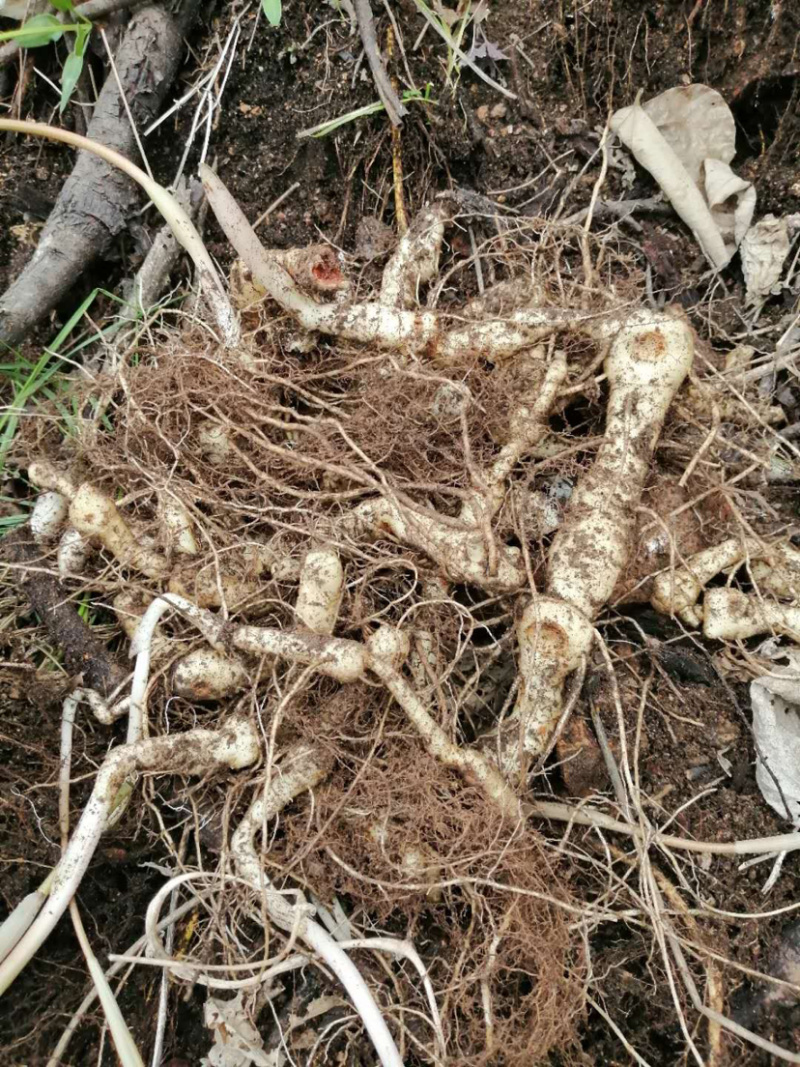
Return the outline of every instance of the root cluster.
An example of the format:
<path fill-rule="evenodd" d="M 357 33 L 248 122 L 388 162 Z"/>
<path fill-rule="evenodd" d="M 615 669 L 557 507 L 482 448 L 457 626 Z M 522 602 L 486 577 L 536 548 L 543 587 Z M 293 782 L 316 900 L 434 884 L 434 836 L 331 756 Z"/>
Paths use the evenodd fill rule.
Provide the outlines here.
<path fill-rule="evenodd" d="M 426 211 L 391 261 L 381 292 L 352 295 L 326 257 L 323 287 L 308 263 L 252 253 L 247 265 L 269 296 L 242 312 L 243 345 L 226 351 L 204 329 L 152 326 L 133 340 L 120 367 L 78 388 L 69 436 L 55 418 L 28 423 L 21 446 L 34 483 L 69 500 L 69 524 L 89 553 L 83 573 L 64 580 L 118 620 L 121 649 L 151 604 L 161 603 L 144 706 L 168 708 L 171 735 L 250 717 L 262 731 L 259 767 L 238 773 L 236 785 L 184 791 L 202 821 L 222 826 L 218 869 L 205 872 L 217 899 L 200 925 L 196 968 L 277 958 L 276 937 L 297 952 L 315 948 L 314 922 L 342 903 L 352 929 L 414 943 L 435 992 L 442 1034 L 415 970 L 353 951 L 408 1062 L 527 1065 L 573 1047 L 590 976 L 585 934 L 607 914 L 583 903 L 576 854 L 553 843 L 525 817 L 560 721 L 576 706 L 567 684 L 594 656 L 594 624 L 607 605 L 645 600 L 718 638 L 771 630 L 796 635 L 800 623 L 782 602 L 799 569 L 776 524 L 738 497 L 730 479 L 757 496 L 769 447 L 768 432 L 743 404 L 726 419 L 740 450 L 731 462 L 729 440 L 706 434 L 722 395 L 716 356 L 693 366 L 694 334 L 682 314 L 632 308 L 635 286 L 621 253 L 552 233 L 507 233 L 485 249 L 503 282 L 470 304 L 440 308 L 437 282 L 446 211 Z M 720 571 L 760 561 L 736 590 L 702 591 Z M 223 911 L 255 937 L 248 950 L 218 926 Z M 309 777 L 289 786 L 296 753 L 310 761 Z M 760 578 L 770 606 L 760 608 L 752 590 Z M 732 542 L 706 570 L 708 551 Z M 56 548 L 42 544 L 47 563 L 55 566 Z M 588 255 L 595 271 L 577 282 Z"/>

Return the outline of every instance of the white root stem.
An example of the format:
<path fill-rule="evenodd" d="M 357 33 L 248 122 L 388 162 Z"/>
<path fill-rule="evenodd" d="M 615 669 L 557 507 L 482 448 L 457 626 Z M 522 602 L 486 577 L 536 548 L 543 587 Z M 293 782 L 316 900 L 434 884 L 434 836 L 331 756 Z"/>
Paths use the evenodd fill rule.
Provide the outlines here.
<path fill-rule="evenodd" d="M 97 539 L 123 566 L 140 572 L 153 579 L 160 580 L 166 577 L 170 569 L 168 562 L 162 555 L 139 542 L 111 499 L 88 483 L 84 483 L 77 490 L 71 503 L 69 516 L 71 525 L 86 539 Z"/>
<path fill-rule="evenodd" d="M 438 202 L 419 213 L 406 233 L 401 237 L 397 248 L 388 261 L 383 273 L 379 303 L 390 308 L 410 308 L 419 302 L 419 287 L 428 282 L 438 273 L 441 248 L 444 236 L 444 225 L 450 213 L 442 202 Z"/>
<path fill-rule="evenodd" d="M 516 819 L 521 817 L 520 801 L 499 771 L 476 750 L 462 749 L 452 743 L 399 670 L 411 646 L 407 636 L 393 627 L 380 627 L 370 638 L 366 646 L 351 640 L 312 634 L 288 634 L 282 631 L 246 626 L 235 627 L 226 632 L 213 615 L 180 598 L 168 594 L 163 598 L 189 618 L 215 647 L 223 648 L 226 641 L 243 651 L 259 656 L 266 653 L 306 665 L 343 683 L 358 681 L 368 669 L 380 679 L 397 701 L 422 738 L 429 752 L 446 765 L 456 770 L 478 785 L 501 812 Z"/>
<path fill-rule="evenodd" d="M 780 604 L 730 588 L 715 588 L 706 591 L 703 606 L 703 633 L 707 638 L 717 640 L 744 640 L 762 633 L 783 634 L 800 643 L 800 606 Z"/>
<path fill-rule="evenodd" d="M 44 942 L 64 912 L 77 889 L 110 817 L 120 789 L 129 776 L 144 772 L 190 775 L 200 775 L 224 768 L 240 769 L 254 763 L 260 755 L 259 735 L 254 726 L 245 720 L 232 719 L 218 730 L 197 729 L 181 734 L 145 739 L 131 745 L 121 745 L 111 751 L 98 772 L 92 794 L 64 854 L 55 871 L 50 895 L 34 922 L 0 966 L 0 995 L 8 988 Z"/>
<path fill-rule="evenodd" d="M 256 579 L 267 572 L 275 578 L 289 580 L 298 577 L 298 568 L 296 562 L 280 554 L 270 544 L 254 544 L 244 545 L 236 554 L 235 560 L 255 577 L 239 577 L 224 573 L 218 575 L 216 568 L 204 563 L 199 571 L 196 563 L 188 563 L 172 572 L 168 585 L 169 591 L 190 600 L 200 607 L 221 607 L 224 601 L 229 610 L 239 609 L 241 605 L 263 594 L 263 583 Z"/>
<path fill-rule="evenodd" d="M 800 602 L 800 550 L 789 544 L 784 543 L 769 546 L 767 552 L 769 559 L 754 560 L 750 566 L 750 572 L 760 591 L 769 593 L 775 596 Z"/>
<path fill-rule="evenodd" d="M 502 506 L 506 490 L 506 482 L 516 465 L 538 445 L 548 432 L 548 417 L 557 397 L 558 391 L 567 376 L 568 367 L 565 353 L 557 350 L 548 364 L 543 382 L 533 395 L 524 398 L 522 403 L 511 412 L 510 438 L 484 477 L 484 490 L 476 494 L 479 499 L 478 507 L 485 509 L 488 518 L 494 518 Z M 476 526 L 480 524 L 481 516 L 475 513 L 475 505 L 471 503 L 462 508 L 461 519 L 466 522 L 471 519 Z"/>
<path fill-rule="evenodd" d="M 363 676 L 367 662 L 367 654 L 362 645 L 352 641 L 310 633 L 288 633 L 281 630 L 242 625 L 234 628 L 229 637 L 231 646 L 237 650 L 255 656 L 279 656 L 294 662 L 313 667 L 316 671 L 343 683 L 356 681 Z"/>
<path fill-rule="evenodd" d="M 748 559 L 750 573 L 760 592 L 793 600 L 800 598 L 800 552 L 790 544 L 782 543 L 765 545 L 750 538 L 732 538 L 690 556 L 682 566 L 658 575 L 654 582 L 651 604 L 659 612 L 677 616 L 688 626 L 699 627 L 703 620 L 703 608 L 696 605 L 707 583 L 719 573 L 731 570 Z"/>
<path fill-rule="evenodd" d="M 307 914 L 298 916 L 298 905 L 289 903 L 284 895 L 273 889 L 265 874 L 255 843 L 256 835 L 262 831 L 268 820 L 276 816 L 296 797 L 322 782 L 330 772 L 331 761 L 318 746 L 296 745 L 286 753 L 280 764 L 272 768 L 268 786 L 256 797 L 231 838 L 231 852 L 237 875 L 253 887 L 258 894 L 262 894 L 268 916 L 281 930 L 303 936 L 308 912 L 314 912 L 298 892 L 301 907 L 305 907 Z"/>
<path fill-rule="evenodd" d="M 366 649 L 357 642 L 308 632 L 292 633 L 277 629 L 243 625 L 229 627 L 208 610 L 199 608 L 186 598 L 168 592 L 160 598 L 175 608 L 197 627 L 214 649 L 221 652 L 228 652 L 230 647 L 255 657 L 274 656 L 312 667 L 317 671 L 343 683 L 355 681 L 362 677 L 366 668 L 368 656 Z"/>
<path fill-rule="evenodd" d="M 185 656 L 175 664 L 172 675 L 172 688 L 176 695 L 199 702 L 221 700 L 246 688 L 251 680 L 251 675 L 243 661 L 240 659 L 209 648 L 199 648 Z"/>
<path fill-rule="evenodd" d="M 684 319 L 670 313 L 635 312 L 613 341 L 604 365 L 609 385 L 605 435 L 591 468 L 581 477 L 571 497 L 548 557 L 548 593 L 568 601 L 592 620 L 607 602 L 627 561 L 636 522 L 636 511 L 669 405 L 692 366 L 694 349 L 692 329 Z"/>
<path fill-rule="evenodd" d="M 70 476 L 61 471 L 45 460 L 37 460 L 28 465 L 28 477 L 31 483 L 41 489 L 57 491 L 70 501 L 74 498 L 77 488 Z"/>
<path fill-rule="evenodd" d="M 519 549 L 498 545 L 495 573 L 491 573 L 489 551 L 483 530 L 468 522 L 460 526 L 444 521 L 435 512 L 401 507 L 387 499 L 368 500 L 356 508 L 344 519 L 344 528 L 375 538 L 387 535 L 403 544 L 417 548 L 438 564 L 442 571 L 452 582 L 463 582 L 499 592 L 514 592 L 525 583 L 525 574 Z"/>
<path fill-rule="evenodd" d="M 274 890 L 264 872 L 254 840 L 268 820 L 276 815 L 296 796 L 319 783 L 329 773 L 330 763 L 319 749 L 298 745 L 272 773 L 273 777 L 266 791 L 254 801 L 232 838 L 231 851 L 237 875 L 249 883 L 262 900 L 268 916 L 279 928 L 303 941 L 312 952 L 327 964 L 345 988 L 361 1018 L 384 1067 L 402 1067 L 402 1060 L 374 998 L 359 972 L 344 951 L 321 926 L 309 917 L 313 909 L 298 892 L 299 903 L 289 905 L 284 896 Z"/>
<path fill-rule="evenodd" d="M 92 949 L 84 928 L 76 902 L 74 898 L 68 904 L 74 929 L 103 1009 L 119 1059 L 123 1067 L 143 1067 L 143 1062 L 106 977 Z M 71 758 L 75 717 L 80 698 L 88 696 L 88 691 L 77 689 L 65 699 L 62 713 L 59 782 L 59 820 L 62 854 L 67 847 L 69 838 Z"/>
<path fill-rule="evenodd" d="M 176 695 L 199 701 L 210 701 L 221 700 L 245 688 L 250 682 L 251 674 L 242 660 L 212 648 L 202 647 L 186 655 L 177 661 L 172 671 L 172 687 Z M 114 598 L 113 607 L 124 633 L 133 641 L 146 610 L 147 606 L 136 593 L 124 591 Z M 151 638 L 150 653 L 152 662 L 160 664 L 174 656 L 175 643 L 171 638 L 154 633 Z M 111 714 L 116 717 L 128 708 L 123 703 L 112 709 Z M 170 602 L 161 600 L 166 608 Z"/>
<path fill-rule="evenodd" d="M 494 734 L 484 739 L 483 747 L 498 763 L 505 775 L 510 779 L 519 774 L 522 763 L 520 753 L 536 756 L 545 751 L 555 724 L 559 721 L 563 707 L 564 687 L 568 677 L 588 654 L 593 638 L 593 627 L 588 618 L 576 608 L 564 600 L 538 595 L 528 605 L 516 626 L 519 662 L 520 689 L 513 712 Z"/>
<path fill-rule="evenodd" d="M 149 596 L 143 596 L 131 589 L 125 589 L 114 596 L 112 603 L 112 607 L 123 632 L 131 642 L 135 639 L 136 633 L 146 611 L 153 601 Z M 153 663 L 161 664 L 169 658 L 173 642 L 166 636 L 154 631 L 151 639 L 150 654 Z"/>
<path fill-rule="evenodd" d="M 682 566 L 665 572 L 657 576 L 654 582 L 651 603 L 654 609 L 662 613 L 677 616 L 689 626 L 700 626 L 703 612 L 695 607 L 706 583 L 722 571 L 739 563 L 749 554 L 758 552 L 760 548 L 756 543 L 741 538 L 732 538 L 690 556 Z"/>
<path fill-rule="evenodd" d="M 563 309 L 524 309 L 494 321 L 469 323 L 456 329 L 445 330 L 443 318 L 436 312 L 391 307 L 379 302 L 343 305 L 333 303 L 319 304 L 300 290 L 291 275 L 264 249 L 240 208 L 217 175 L 204 164 L 200 173 L 209 202 L 225 235 L 250 270 L 253 278 L 278 305 L 293 315 L 304 329 L 390 350 L 404 349 L 414 352 L 425 352 L 434 360 L 446 365 L 472 354 L 491 360 L 498 360 L 531 346 L 558 330 L 566 330 L 606 338 L 619 330 L 621 319 L 614 313 L 601 317 Z"/>
<path fill-rule="evenodd" d="M 198 555 L 198 547 L 193 531 L 193 521 L 187 509 L 177 498 L 163 491 L 159 496 L 159 515 L 170 546 L 174 552 L 184 555 L 193 556 Z"/>
<path fill-rule="evenodd" d="M 613 340 L 604 365 L 610 388 L 604 437 L 593 464 L 576 485 L 548 555 L 546 598 L 535 597 L 517 629 L 520 652 L 520 690 L 517 704 L 504 726 L 499 758 L 507 773 L 519 774 L 528 760 L 543 753 L 563 709 L 563 683 L 589 649 L 592 621 L 609 599 L 630 555 L 638 505 L 654 451 L 670 403 L 691 368 L 694 350 L 692 330 L 684 319 L 670 313 L 634 312 Z M 559 600 L 566 606 L 559 614 L 554 605 Z"/>
<path fill-rule="evenodd" d="M 35 890 L 24 898 L 9 914 L 0 926 L 0 962 L 1 964 L 32 924 L 47 899 L 54 874 L 52 872 L 42 884 Z"/>

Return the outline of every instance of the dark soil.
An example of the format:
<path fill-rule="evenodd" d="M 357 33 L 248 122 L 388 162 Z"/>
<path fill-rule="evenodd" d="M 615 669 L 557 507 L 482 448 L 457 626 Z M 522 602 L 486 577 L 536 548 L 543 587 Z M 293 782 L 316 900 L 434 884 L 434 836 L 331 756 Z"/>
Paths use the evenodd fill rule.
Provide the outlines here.
<path fill-rule="evenodd" d="M 511 55 L 511 34 L 518 35 L 525 56 L 485 67 L 518 94 L 507 101 L 465 69 L 452 95 L 444 83 L 445 47 L 429 29 L 417 51 L 411 49 L 424 23 L 410 0 L 392 3 L 417 88 L 431 82 L 435 105 L 412 104 L 401 134 L 408 215 L 438 191 L 454 187 L 493 196 L 533 217 L 554 213 L 564 196 L 566 215 L 588 204 L 596 166 L 571 187 L 576 171 L 594 155 L 608 110 L 690 80 L 718 88 L 732 106 L 739 128 L 737 169 L 758 188 L 760 214 L 800 212 L 800 10 L 789 0 L 699 0 L 497 1 L 486 27 L 489 39 Z M 299 130 L 373 102 L 377 96 L 358 41 L 331 7 L 312 0 L 286 0 L 280 29 L 246 26 L 212 135 L 210 157 L 251 220 L 296 182 L 300 185 L 259 230 L 264 245 L 285 248 L 325 238 L 351 253 L 364 216 L 394 222 L 390 128 L 382 116 L 351 122 L 326 139 L 296 139 Z M 660 659 L 613 613 L 604 624 L 608 639 L 628 653 L 626 683 L 636 693 L 653 670 L 652 704 L 662 710 L 644 722 L 640 763 L 645 794 L 660 798 L 669 812 L 687 804 L 671 832 L 708 840 L 760 837 L 786 830 L 756 789 L 746 687 L 725 688 L 711 665 L 709 649 L 678 641 L 658 619 L 654 635 L 668 652 Z M 57 756 L 61 692 L 30 686 L 31 671 L 3 667 L 0 730 L 0 897 L 4 910 L 34 889 L 57 856 Z M 685 1048 L 665 977 L 650 955 L 651 936 L 622 927 L 604 927 L 591 947 L 603 1008 L 654 1067 L 684 1063 Z M 142 863 L 165 861 L 155 818 L 146 812 L 128 817 L 105 838 L 78 896 L 97 956 L 126 948 L 141 935 L 143 912 L 162 875 Z M 66 919 L 0 1005 L 0 1062 L 15 1067 L 43 1065 L 88 986 L 83 961 Z M 767 967 L 792 913 L 774 914 L 797 903 L 800 858 L 794 852 L 770 897 L 760 895 L 768 863 L 740 872 L 736 861 L 720 857 L 686 875 L 704 902 L 728 913 L 772 912 L 761 919 L 703 918 L 704 935 L 715 951 L 749 968 Z M 70 165 L 67 151 L 50 144 L 11 138 L 0 143 L 0 290 L 19 272 Z M 631 255 L 651 264 L 656 285 L 691 306 L 704 268 L 676 221 L 644 217 Z M 35 355 L 92 286 L 115 287 L 141 261 L 141 231 L 118 242 L 114 256 L 77 283 L 69 301 L 24 346 Z M 793 1049 L 800 1047 L 800 1005 L 756 1008 L 745 976 L 726 969 L 726 999 L 765 1036 Z M 202 989 L 173 996 L 165 1062 L 197 1064 L 210 1045 L 202 1020 Z M 150 1050 L 159 979 L 157 971 L 139 967 L 125 987 L 120 1004 L 145 1057 Z M 629 1063 L 624 1047 L 599 1015 L 587 1012 L 571 1062 L 587 1065 Z M 168 184 L 180 157 L 193 113 L 187 107 L 147 141 L 155 176 Z M 196 58 L 227 32 L 231 12 L 219 3 L 206 5 L 173 98 L 197 76 Z M 109 731 L 83 719 L 73 775 L 89 777 L 109 745 Z M 2 650 L 8 662 L 23 663 L 45 642 L 44 632 L 30 616 Z M 73 1039 L 68 1064 L 96 1063 L 101 1021 L 96 1011 Z M 23 116 L 53 120 L 54 92 L 33 75 L 21 105 Z M 723 1063 L 768 1067 L 772 1057 L 726 1038 Z M 614 740 L 614 709 L 599 670 L 593 698 Z M 214 223 L 207 223 L 208 247 L 227 266 L 233 254 Z M 773 504 L 797 516 L 794 492 L 776 489 Z M 42 51 L 35 63 L 57 81 L 59 68 L 54 55 Z M 652 181 L 642 172 L 630 196 L 652 196 Z M 627 702 L 629 737 L 636 731 L 636 700 Z M 85 781 L 72 792 L 76 812 L 87 794 Z M 716 758 L 723 751 L 733 766 L 727 775 Z M 103 1063 L 115 1063 L 107 1040 Z M 586 699 L 577 714 L 589 717 Z"/>

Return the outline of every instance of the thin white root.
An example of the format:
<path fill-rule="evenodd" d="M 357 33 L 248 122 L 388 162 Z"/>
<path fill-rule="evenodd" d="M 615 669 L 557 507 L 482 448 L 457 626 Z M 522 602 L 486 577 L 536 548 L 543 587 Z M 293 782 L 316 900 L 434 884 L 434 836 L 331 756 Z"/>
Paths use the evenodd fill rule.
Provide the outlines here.
<path fill-rule="evenodd" d="M 62 578 L 81 575 L 91 553 L 91 546 L 88 540 L 77 530 L 70 526 L 65 530 L 60 539 L 57 555 L 57 563 L 59 574 Z"/>
<path fill-rule="evenodd" d="M 158 580 L 165 578 L 171 568 L 163 556 L 139 542 L 111 499 L 88 483 L 84 483 L 78 489 L 71 504 L 69 517 L 71 525 L 87 539 L 97 539 L 123 566 L 140 572 L 151 578 Z"/>
<path fill-rule="evenodd" d="M 153 600 L 148 596 L 144 597 L 137 592 L 132 590 L 125 589 L 113 598 L 112 607 L 122 630 L 129 640 L 133 641 L 145 612 Z M 173 643 L 169 638 L 154 631 L 151 641 L 150 655 L 153 663 L 160 664 L 170 657 Z"/>
<path fill-rule="evenodd" d="M 424 964 L 412 943 L 393 938 L 374 937 L 350 939 L 338 942 L 344 950 L 361 949 L 386 953 L 409 961 L 422 979 L 431 1012 L 431 1022 L 439 1047 L 439 1053 L 444 1063 L 446 1056 L 446 1046 L 439 1012 L 434 991 Z M 416 877 L 409 879 L 416 882 Z"/>
<path fill-rule="evenodd" d="M 71 1040 L 91 1006 L 97 998 L 97 988 L 92 987 L 74 1013 L 46 1064 L 45 1067 L 63 1067 L 64 1057 Z M 112 964 L 105 972 L 106 979 L 114 978 L 127 964 L 128 958 L 144 947 L 146 939 L 143 935 L 130 948 L 125 956 L 114 956 Z M 197 897 L 192 897 L 166 916 L 159 924 L 159 929 L 166 929 L 197 906 Z"/>
<path fill-rule="evenodd" d="M 384 269 L 379 302 L 388 308 L 410 308 L 419 303 L 419 287 L 428 282 L 438 273 L 441 248 L 444 236 L 444 228 L 449 212 L 443 203 L 438 202 L 418 214 L 410 227 L 402 237 Z"/>
<path fill-rule="evenodd" d="M 762 633 L 783 634 L 800 643 L 800 606 L 780 604 L 730 588 L 715 588 L 706 591 L 703 606 L 703 633 L 707 638 L 715 640 L 744 640 Z"/>
<path fill-rule="evenodd" d="M 32 511 L 30 521 L 31 534 L 36 543 L 43 546 L 48 544 L 56 539 L 67 518 L 69 507 L 69 500 L 59 492 L 51 490 L 40 494 L 37 499 Z"/>
<path fill-rule="evenodd" d="M 526 814 L 532 817 L 609 830 L 630 837 L 643 844 L 707 855 L 743 856 L 768 855 L 779 852 L 800 850 L 800 832 L 787 833 L 764 838 L 747 839 L 730 842 L 702 841 L 672 836 L 625 821 L 619 820 L 589 806 L 577 806 L 548 801 L 534 801 L 525 805 Z"/>
<path fill-rule="evenodd" d="M 128 727 L 126 740 L 129 745 L 138 742 L 146 732 L 146 696 L 149 679 L 153 640 L 156 628 L 163 614 L 169 609 L 169 605 L 158 597 L 146 609 L 131 640 L 129 655 L 136 658 L 128 708 Z"/>
<path fill-rule="evenodd" d="M 453 582 L 464 582 L 490 591 L 511 592 L 521 588 L 527 581 L 520 549 L 491 543 L 487 533 L 505 498 L 507 480 L 514 467 L 548 433 L 547 418 L 568 370 L 564 352 L 557 352 L 547 368 L 543 382 L 535 395 L 524 401 L 511 415 L 512 436 L 462 507 L 458 521 L 444 519 L 433 511 L 400 506 L 396 501 L 386 498 L 364 501 L 345 518 L 343 526 L 351 532 L 376 538 L 388 535 L 403 544 L 415 547 L 435 561 L 445 576 Z M 530 363 L 543 364 L 543 353 L 539 349 Z"/>
<path fill-rule="evenodd" d="M 42 885 L 24 898 L 9 914 L 0 926 L 0 964 L 4 961 L 14 947 L 30 927 L 47 899 L 52 879 L 52 872 Z"/>
<path fill-rule="evenodd" d="M 84 928 L 76 902 L 73 898 L 69 903 L 69 909 L 75 932 L 104 1012 L 122 1067 L 144 1067 L 142 1059 L 103 971 L 92 949 Z M 80 699 L 88 691 L 76 690 L 64 700 L 61 729 L 61 744 L 59 778 L 59 822 L 61 838 L 62 855 L 68 844 L 69 833 L 71 758 L 75 716 Z"/>
<path fill-rule="evenodd" d="M 652 607 L 661 613 L 676 616 L 689 626 L 701 626 L 702 612 L 695 606 L 706 584 L 720 572 L 739 563 L 749 555 L 760 551 L 759 545 L 746 539 L 731 538 L 721 543 L 699 552 L 689 557 L 682 566 L 666 571 L 655 578 L 651 600 Z"/>
<path fill-rule="evenodd" d="M 295 609 L 295 613 L 301 625 L 316 633 L 329 635 L 333 633 L 338 615 L 344 588 L 344 573 L 338 553 L 332 549 L 317 549 L 308 552 L 302 565 Z"/>
<path fill-rule="evenodd" d="M 548 417 L 569 369 L 564 351 L 556 351 L 547 366 L 544 379 L 533 394 L 527 397 L 512 411 L 510 419 L 510 438 L 484 477 L 485 489 L 480 493 L 481 503 L 489 518 L 494 518 L 502 505 L 506 489 L 506 482 L 514 467 L 541 442 L 548 432 Z M 467 504 L 462 510 L 461 517 L 464 522 L 471 518 L 476 525 L 480 525 L 480 515 L 473 513 L 474 504 Z M 527 364 L 533 370 L 534 359 L 529 358 Z M 544 354 L 540 348 L 536 357 Z"/>
<path fill-rule="evenodd" d="M 385 647 L 385 639 L 374 636 L 367 642 L 370 650 L 369 668 L 383 683 L 400 706 L 423 740 L 429 753 L 446 766 L 451 767 L 479 786 L 495 806 L 505 815 L 515 819 L 523 817 L 519 799 L 496 767 L 489 763 L 483 755 L 473 749 L 462 749 L 450 740 L 411 686 L 393 664 L 390 658 L 386 658 L 381 653 Z"/>
<path fill-rule="evenodd" d="M 36 919 L 0 966 L 0 995 L 8 988 L 44 942 L 64 912 L 77 889 L 110 817 L 120 789 L 129 776 L 141 772 L 198 775 L 225 768 L 236 770 L 250 765 L 258 759 L 260 753 L 259 734 L 250 721 L 232 719 L 218 730 L 197 729 L 181 734 L 145 739 L 131 745 L 121 745 L 111 751 L 98 772 L 92 794 L 63 856 L 56 869 L 49 897 Z"/>
<path fill-rule="evenodd" d="M 329 761 L 320 750 L 307 746 L 297 746 L 273 772 L 273 776 L 266 791 L 254 801 L 232 838 L 231 853 L 238 876 L 248 882 L 260 897 L 271 920 L 281 929 L 302 941 L 327 964 L 345 988 L 364 1023 L 383 1067 L 402 1067 L 402 1060 L 387 1026 L 369 989 L 358 971 L 342 949 L 323 928 L 308 916 L 314 910 L 299 893 L 298 903 L 290 906 L 282 895 L 274 890 L 266 876 L 255 843 L 256 836 L 270 818 L 277 814 L 296 796 L 319 783 L 329 773 Z"/>

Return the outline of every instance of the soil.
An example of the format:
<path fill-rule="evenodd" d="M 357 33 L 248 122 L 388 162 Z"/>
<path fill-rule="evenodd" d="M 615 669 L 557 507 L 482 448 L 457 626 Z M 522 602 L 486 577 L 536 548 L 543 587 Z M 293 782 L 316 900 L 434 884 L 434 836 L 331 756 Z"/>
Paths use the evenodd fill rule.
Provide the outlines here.
<path fill-rule="evenodd" d="M 692 80 L 720 90 L 737 119 L 737 170 L 758 189 L 759 213 L 800 212 L 800 10 L 787 0 L 560 1 L 496 1 L 485 29 L 490 40 L 510 55 L 515 34 L 522 48 L 511 61 L 483 62 L 484 68 L 518 94 L 509 101 L 464 69 L 452 93 L 443 81 L 446 49 L 430 29 L 413 50 L 424 23 L 411 0 L 392 3 L 416 87 L 431 83 L 435 105 L 412 104 L 401 135 L 408 216 L 440 191 L 452 187 L 493 197 L 533 218 L 575 213 L 588 204 L 597 166 L 578 172 L 595 154 L 608 110 Z M 365 217 L 394 223 L 390 127 L 381 116 L 350 122 L 325 139 L 297 139 L 298 131 L 372 103 L 377 96 L 357 38 L 331 6 L 311 0 L 285 0 L 282 26 L 272 31 L 248 17 L 211 136 L 209 156 L 251 220 L 296 183 L 297 187 L 258 230 L 265 247 L 290 248 L 325 238 L 351 255 Z M 643 792 L 679 815 L 671 832 L 704 840 L 745 839 L 785 832 L 785 825 L 764 803 L 756 786 L 746 684 L 722 681 L 714 657 L 721 649 L 689 639 L 646 609 L 635 606 L 608 612 L 600 628 L 626 665 L 620 674 L 629 739 L 637 728 L 637 694 L 652 675 L 639 761 Z M 34 889 L 58 856 L 57 755 L 63 682 L 49 687 L 25 665 L 46 645 L 45 630 L 6 592 L 5 659 L 0 675 L 0 900 L 8 908 Z M 593 933 L 594 998 L 653 1067 L 689 1061 L 665 974 L 653 958 L 650 932 L 621 922 Z M 703 914 L 703 939 L 715 952 L 746 968 L 769 968 L 796 908 L 800 860 L 794 852 L 768 898 L 761 895 L 769 863 L 743 870 L 727 856 L 682 869 L 692 891 L 728 916 Z M 106 835 L 78 895 L 95 952 L 123 951 L 141 935 L 143 911 L 163 877 L 152 865 L 168 860 L 152 810 L 140 808 Z M 43 1066 L 87 987 L 86 968 L 66 919 L 0 1004 L 0 1062 L 13 1067 Z M 0 290 L 29 257 L 39 226 L 70 167 L 65 149 L 11 137 L 0 144 Z M 697 301 L 705 267 L 677 221 L 644 215 L 630 255 L 650 264 L 655 285 L 690 309 Z M 746 975 L 727 968 L 725 1005 L 768 1039 L 800 1049 L 800 1004 L 792 999 L 761 1008 Z M 97 284 L 111 290 L 135 269 L 142 255 L 140 227 L 119 242 L 113 259 L 97 264 L 22 349 L 34 358 L 81 298 Z M 197 1065 L 210 1046 L 202 1020 L 203 989 L 188 987 L 172 997 L 164 1063 Z M 626 1065 L 631 1057 L 604 1017 L 590 1007 L 579 1020 L 576 1042 L 544 1063 Z M 142 966 L 127 981 L 119 1003 L 145 1058 L 150 1052 L 160 973 Z M 203 5 L 173 99 L 195 80 L 201 56 L 212 63 L 237 5 Z M 119 742 L 125 729 L 100 727 L 86 718 L 75 750 L 73 811 L 79 811 L 111 737 Z M 193 118 L 188 106 L 147 140 L 148 157 L 158 180 L 171 181 Z M 590 701 L 617 745 L 614 704 L 599 663 L 594 665 L 575 715 L 590 727 Z M 97 1063 L 102 1022 L 96 1010 L 74 1037 L 66 1063 Z M 26 117 L 53 121 L 54 91 L 33 75 L 20 108 Z M 717 1066 L 767 1067 L 777 1060 L 727 1036 Z M 598 767 L 549 773 L 548 783 L 560 795 L 581 796 Z M 800 513 L 795 487 L 772 487 L 770 503 L 791 523 Z M 205 224 L 208 247 L 226 269 L 234 256 L 214 221 Z M 627 192 L 610 173 L 609 196 L 652 196 L 655 188 L 642 171 Z M 320 993 L 309 974 L 278 1005 L 279 1013 Z M 330 1062 L 372 1063 L 368 1048 L 333 1044 Z M 58 80 L 57 58 L 45 51 L 34 58 L 44 73 Z M 734 265 L 728 280 L 731 303 L 743 306 L 741 280 Z M 724 306 L 715 323 L 694 322 L 701 335 L 726 325 Z M 304 860 L 306 876 L 325 859 L 313 852 Z M 586 837 L 583 847 L 603 857 L 601 839 Z M 333 887 L 345 900 L 357 890 L 345 880 Z M 763 320 L 788 310 L 777 297 Z M 214 856 L 213 826 L 200 845 Z M 101 1063 L 116 1063 L 107 1039 Z M 269 1010 L 260 1017 L 266 1032 L 272 1029 Z M 394 74 L 405 76 L 395 48 Z"/>

